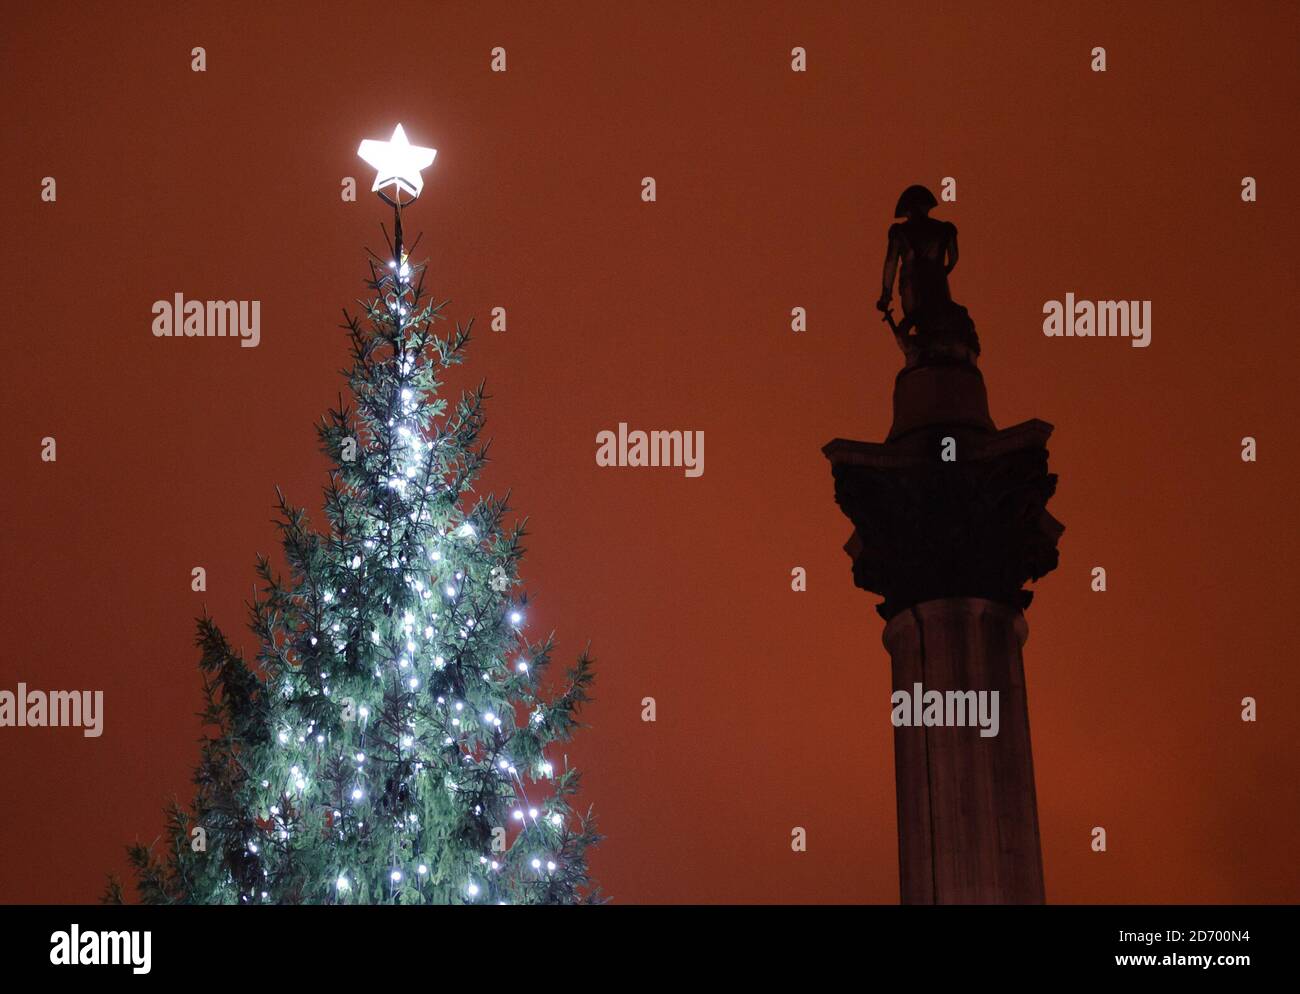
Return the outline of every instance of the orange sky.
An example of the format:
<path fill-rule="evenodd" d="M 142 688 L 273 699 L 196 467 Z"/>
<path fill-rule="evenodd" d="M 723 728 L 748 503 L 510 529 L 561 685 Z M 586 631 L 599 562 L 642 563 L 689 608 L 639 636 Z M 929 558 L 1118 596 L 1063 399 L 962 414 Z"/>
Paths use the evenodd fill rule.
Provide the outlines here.
<path fill-rule="evenodd" d="M 617 901 L 896 902 L 898 891 L 888 662 L 872 597 L 854 588 L 823 444 L 834 436 L 882 440 L 899 355 L 873 308 L 892 205 L 904 185 L 956 177 L 959 201 L 936 212 L 962 231 L 953 293 L 977 321 L 993 418 L 1002 427 L 1036 416 L 1052 423 L 1062 563 L 1037 589 L 1025 659 L 1049 902 L 1297 901 L 1294 839 L 1299 814 L 1295 365 L 1297 9 L 1274 3 L 921 5 L 563 5 L 390 3 L 310 12 L 289 4 L 54 5 L 11 13 L 0 60 L 7 154 L 0 166 L 9 351 L 4 403 L 4 631 L 0 688 L 103 689 L 106 731 L 96 740 L 71 729 L 1 729 L 0 901 L 93 901 L 129 841 L 162 831 L 161 803 L 190 785 L 201 693 L 191 629 L 202 602 L 241 644 L 255 553 L 272 551 L 274 486 L 319 515 L 324 469 L 312 425 L 342 389 L 340 309 L 356 300 L 385 212 L 373 197 L 341 203 L 340 177 L 372 178 L 354 149 L 403 121 L 412 140 L 440 150 L 409 223 L 451 316 L 482 322 L 464 374 L 487 380 L 494 463 L 484 481 L 532 517 L 526 566 L 533 634 L 555 628 L 570 657 L 590 638 L 600 671 L 588 726 L 569 749 L 608 838 L 592 860 L 596 878 Z M 262 344 L 153 338 L 150 305 L 173 295 L 262 300 Z M 1041 306 L 1065 295 L 1152 300 L 1153 343 L 1043 337 Z M 706 472 L 596 467 L 595 435 L 618 425 L 706 432 Z M 189 592 L 192 566 L 208 568 L 208 594 Z M 1109 852 L 1089 851 L 1092 826 L 1108 828 Z M 1259 439 L 1258 463 L 1240 461 L 1242 435 Z M 1244 695 L 1259 699 L 1258 723 L 1238 720 Z M 807 307 L 809 331 L 790 333 L 791 307 Z M 792 46 L 808 49 L 808 73 L 789 71 Z M 1258 178 L 1259 203 L 1240 202 L 1244 175 Z M 1089 591 L 1093 566 L 1108 568 L 1109 592 Z M 495 45 L 508 49 L 508 73 L 487 70 Z M 508 332 L 486 329 L 496 305 L 508 307 Z M 38 459 L 44 435 L 58 438 L 58 463 Z M 57 178 L 58 202 L 40 203 L 41 177 Z M 790 592 L 791 567 L 808 569 L 808 592 Z M 641 177 L 656 177 L 658 202 L 640 202 Z M 792 827 L 807 828 L 808 852 L 790 852 Z M 640 721 L 642 697 L 658 700 L 658 723 Z M 207 48 L 208 72 L 189 70 L 194 45 Z M 1107 73 L 1087 69 L 1096 45 L 1108 51 Z"/>

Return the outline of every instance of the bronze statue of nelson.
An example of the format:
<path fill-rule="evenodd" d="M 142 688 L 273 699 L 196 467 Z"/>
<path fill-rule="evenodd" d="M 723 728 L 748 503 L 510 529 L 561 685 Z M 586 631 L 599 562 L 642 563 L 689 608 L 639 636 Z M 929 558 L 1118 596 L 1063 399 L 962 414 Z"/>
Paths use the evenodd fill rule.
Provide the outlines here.
<path fill-rule="evenodd" d="M 972 361 L 980 352 L 973 322 L 965 309 L 952 300 L 947 277 L 958 261 L 957 228 L 951 223 L 929 217 L 929 211 L 938 205 L 934 195 L 924 186 L 912 185 L 901 194 L 894 215 L 907 219 L 890 226 L 883 275 L 883 290 L 877 305 L 892 328 L 909 366 L 922 361 Z M 896 274 L 904 316 L 901 322 L 894 322 L 890 301 Z"/>

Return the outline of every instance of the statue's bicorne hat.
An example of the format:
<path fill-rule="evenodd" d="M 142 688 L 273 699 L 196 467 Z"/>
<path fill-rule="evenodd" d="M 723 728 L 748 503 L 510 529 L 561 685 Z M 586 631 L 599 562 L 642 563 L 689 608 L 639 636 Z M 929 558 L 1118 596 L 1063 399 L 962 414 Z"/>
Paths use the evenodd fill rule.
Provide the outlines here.
<path fill-rule="evenodd" d="M 913 185 L 906 188 L 900 196 L 895 209 L 895 217 L 904 217 L 917 208 L 931 209 L 937 206 L 937 200 L 928 188 L 922 185 Z"/>

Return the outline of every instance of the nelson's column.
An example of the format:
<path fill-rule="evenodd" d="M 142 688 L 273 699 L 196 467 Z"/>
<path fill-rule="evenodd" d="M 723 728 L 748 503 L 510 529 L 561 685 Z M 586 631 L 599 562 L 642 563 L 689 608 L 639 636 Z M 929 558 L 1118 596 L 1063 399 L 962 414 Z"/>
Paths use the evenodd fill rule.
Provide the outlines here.
<path fill-rule="evenodd" d="M 856 585 L 885 598 L 876 608 L 886 622 L 882 638 L 891 657 L 893 691 L 954 693 L 949 700 L 975 699 L 965 692 L 998 692 L 998 734 L 985 737 L 976 725 L 897 724 L 894 731 L 901 897 L 904 904 L 1042 903 L 1044 887 L 1022 651 L 1028 633 L 1024 613 L 1033 595 L 1021 588 L 1056 568 L 1062 525 L 1045 509 L 1057 482 L 1048 469 L 1049 424 L 1036 419 L 998 430 L 990 419 L 974 326 L 965 309 L 951 300 L 947 277 L 957 260 L 956 227 L 928 216 L 937 201 L 925 187 L 913 186 L 901 196 L 895 214 L 907 220 L 891 226 L 880 303 L 906 360 L 893 385 L 893 425 L 884 443 L 834 439 L 822 449 L 831 462 L 837 503 L 855 527 L 847 546 Z M 900 268 L 898 289 L 905 317 L 896 323 L 890 305 L 895 274 Z"/>

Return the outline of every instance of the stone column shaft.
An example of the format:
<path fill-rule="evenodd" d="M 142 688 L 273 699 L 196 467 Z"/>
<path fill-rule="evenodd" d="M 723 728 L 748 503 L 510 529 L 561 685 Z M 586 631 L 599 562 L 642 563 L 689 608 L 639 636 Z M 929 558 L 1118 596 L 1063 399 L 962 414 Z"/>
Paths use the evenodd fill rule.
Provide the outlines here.
<path fill-rule="evenodd" d="M 926 691 L 997 692 L 997 735 L 983 736 L 975 719 L 965 727 L 894 727 L 901 898 L 904 904 L 1001 903 L 1043 903 L 1044 887 L 1022 655 L 1027 626 L 1021 611 L 981 598 L 948 598 L 920 603 L 896 615 L 885 628 L 884 641 L 892 659 L 892 689 L 914 695 L 918 684 Z"/>

